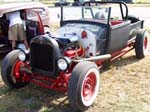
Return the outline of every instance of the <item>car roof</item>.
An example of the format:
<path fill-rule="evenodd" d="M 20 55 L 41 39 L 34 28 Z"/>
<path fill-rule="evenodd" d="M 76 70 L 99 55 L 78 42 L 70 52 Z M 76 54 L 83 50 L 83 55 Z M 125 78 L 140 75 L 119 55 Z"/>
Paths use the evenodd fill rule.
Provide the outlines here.
<path fill-rule="evenodd" d="M 39 2 L 23 2 L 19 3 L 14 3 L 0 4 L 0 17 L 4 16 L 3 15 L 3 14 L 14 11 L 19 10 L 26 9 L 35 8 L 44 7 L 42 8 L 47 8 L 47 6 Z"/>

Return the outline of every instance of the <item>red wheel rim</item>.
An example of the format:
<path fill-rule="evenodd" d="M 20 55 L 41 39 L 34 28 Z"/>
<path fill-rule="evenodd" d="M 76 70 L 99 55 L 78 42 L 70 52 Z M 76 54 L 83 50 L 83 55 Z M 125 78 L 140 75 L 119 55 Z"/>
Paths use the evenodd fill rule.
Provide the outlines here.
<path fill-rule="evenodd" d="M 96 82 L 97 84 L 96 79 L 96 75 L 92 72 L 93 73 L 89 73 L 85 79 L 83 86 L 82 93 L 82 95 L 85 101 L 91 100 L 90 99 L 94 94 L 95 92 Z"/>
<path fill-rule="evenodd" d="M 148 38 L 146 36 L 144 39 L 144 48 L 146 51 L 148 43 Z"/>
<path fill-rule="evenodd" d="M 14 65 L 13 72 L 13 76 L 15 79 L 15 80 L 20 82 L 21 81 L 22 83 L 22 77 L 23 77 L 20 72 L 20 68 L 22 64 L 22 62 L 20 61 L 16 61 L 16 63 Z"/>

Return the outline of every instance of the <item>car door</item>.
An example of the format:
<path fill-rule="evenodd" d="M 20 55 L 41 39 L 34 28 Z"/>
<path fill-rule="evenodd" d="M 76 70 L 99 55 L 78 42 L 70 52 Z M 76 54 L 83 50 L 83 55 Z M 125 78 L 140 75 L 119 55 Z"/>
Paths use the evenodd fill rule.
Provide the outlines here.
<path fill-rule="evenodd" d="M 130 24 L 130 21 L 124 21 L 124 22 L 118 25 L 111 26 L 110 29 L 109 41 L 108 52 L 106 53 L 112 53 L 122 49 L 127 46 L 127 42 L 129 38 L 130 26 L 131 22 Z"/>

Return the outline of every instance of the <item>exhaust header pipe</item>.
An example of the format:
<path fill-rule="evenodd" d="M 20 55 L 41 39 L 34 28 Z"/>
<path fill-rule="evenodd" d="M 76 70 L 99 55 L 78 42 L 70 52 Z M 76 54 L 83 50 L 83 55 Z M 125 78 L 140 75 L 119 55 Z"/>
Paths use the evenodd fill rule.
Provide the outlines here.
<path fill-rule="evenodd" d="M 78 62 L 76 63 L 83 61 L 93 61 L 102 60 L 106 60 L 111 58 L 111 55 L 110 54 L 106 54 L 104 55 L 96 56 L 88 58 L 78 59 L 80 60 L 76 59 L 73 59 L 70 61 L 74 62 Z"/>

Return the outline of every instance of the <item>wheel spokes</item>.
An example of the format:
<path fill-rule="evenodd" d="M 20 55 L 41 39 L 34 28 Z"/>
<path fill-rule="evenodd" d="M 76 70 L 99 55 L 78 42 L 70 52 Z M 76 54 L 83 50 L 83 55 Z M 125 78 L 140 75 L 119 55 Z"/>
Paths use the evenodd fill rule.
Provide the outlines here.
<path fill-rule="evenodd" d="M 149 38 L 145 37 L 144 42 L 144 50 L 146 50 L 148 45 L 148 39 Z"/>
<path fill-rule="evenodd" d="M 96 81 L 96 77 L 94 73 L 90 73 L 86 78 L 84 82 L 82 94 L 83 94 L 84 100 L 88 100 L 94 95 L 95 91 L 96 84 L 97 82 Z"/>

